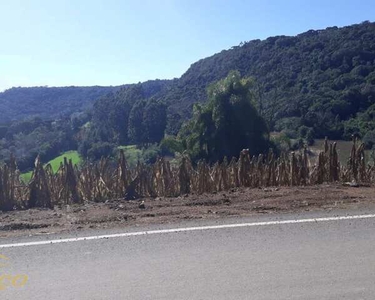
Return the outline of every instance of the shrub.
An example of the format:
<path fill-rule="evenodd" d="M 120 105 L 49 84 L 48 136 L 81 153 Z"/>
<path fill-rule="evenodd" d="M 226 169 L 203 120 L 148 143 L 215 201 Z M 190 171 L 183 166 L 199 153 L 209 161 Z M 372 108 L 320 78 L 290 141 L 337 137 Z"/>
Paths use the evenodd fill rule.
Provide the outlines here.
<path fill-rule="evenodd" d="M 367 149 L 372 149 L 375 145 L 375 130 L 373 130 L 366 133 L 363 138 L 363 141 Z"/>
<path fill-rule="evenodd" d="M 311 128 L 309 128 L 306 134 L 305 139 L 308 146 L 312 146 L 313 145 L 315 141 L 314 140 L 314 130 Z"/>
<path fill-rule="evenodd" d="M 156 160 L 160 154 L 160 148 L 155 144 L 141 150 L 143 151 L 142 152 L 142 159 L 145 163 L 150 164 L 152 164 L 156 162 Z"/>
<path fill-rule="evenodd" d="M 285 152 L 290 150 L 291 148 L 291 139 L 284 133 L 282 133 L 279 135 L 271 138 L 271 143 L 275 145 L 277 152 Z"/>
<path fill-rule="evenodd" d="M 161 141 L 160 146 L 161 151 L 162 155 L 175 155 L 176 152 L 181 153 L 184 149 L 182 142 L 177 138 L 173 136 L 167 136 Z"/>
<path fill-rule="evenodd" d="M 103 143 L 94 143 L 90 149 L 88 150 L 87 155 L 90 160 L 98 160 L 102 157 L 109 157 L 113 155 L 113 152 L 115 145 L 111 143 L 105 142 Z"/>

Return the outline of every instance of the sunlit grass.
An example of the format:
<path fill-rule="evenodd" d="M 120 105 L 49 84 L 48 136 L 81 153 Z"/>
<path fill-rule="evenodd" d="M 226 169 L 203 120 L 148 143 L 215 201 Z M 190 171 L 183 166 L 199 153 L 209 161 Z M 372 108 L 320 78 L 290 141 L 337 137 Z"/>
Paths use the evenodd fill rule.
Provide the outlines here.
<path fill-rule="evenodd" d="M 57 172 L 60 166 L 60 163 L 64 161 L 64 157 L 66 157 L 69 161 L 71 158 L 73 165 L 78 165 L 81 161 L 82 160 L 80 156 L 77 151 L 68 151 L 50 161 L 45 165 L 50 164 L 54 172 Z M 27 182 L 31 181 L 30 180 L 32 175 L 32 171 L 30 171 L 20 175 L 22 181 Z"/>

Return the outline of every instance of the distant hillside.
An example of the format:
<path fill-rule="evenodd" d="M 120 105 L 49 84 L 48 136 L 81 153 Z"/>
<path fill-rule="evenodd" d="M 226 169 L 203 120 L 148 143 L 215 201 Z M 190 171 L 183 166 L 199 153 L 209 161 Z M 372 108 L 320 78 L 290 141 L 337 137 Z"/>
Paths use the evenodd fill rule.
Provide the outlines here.
<path fill-rule="evenodd" d="M 191 116 L 194 103 L 207 101 L 206 90 L 211 83 L 226 77 L 231 70 L 238 70 L 242 76 L 252 76 L 256 81 L 253 91 L 256 106 L 271 131 L 283 131 L 287 138 L 311 140 L 326 136 L 332 139 L 350 139 L 352 134 L 358 134 L 370 149 L 375 145 L 375 23 L 365 22 L 341 28 L 333 27 L 322 30 L 311 30 L 293 37 L 280 36 L 246 42 L 194 63 L 180 78 L 171 80 L 153 80 L 141 83 L 114 87 L 13 88 L 0 94 L 0 161 L 5 160 L 14 152 L 21 170 L 31 169 L 36 154 L 40 154 L 43 161 L 47 161 L 68 150 L 78 150 L 82 156 L 94 159 L 109 155 L 119 146 L 132 144 L 147 145 L 159 142 L 166 134 L 176 134 L 184 121 Z M 71 115 L 88 109 L 92 112 L 77 114 Z"/>
<path fill-rule="evenodd" d="M 154 80 L 127 86 L 116 92 L 115 91 L 102 97 L 95 102 L 92 111 L 92 119 L 91 121 L 89 139 L 96 142 L 107 142 L 122 145 L 132 143 L 148 142 L 148 143 L 160 141 L 164 134 L 166 123 L 166 113 L 167 107 L 163 101 L 159 101 L 159 96 L 169 92 L 172 87 L 176 85 L 177 80 Z M 139 136 L 144 136 L 144 140 Z"/>
<path fill-rule="evenodd" d="M 91 107 L 96 98 L 101 98 L 93 108 L 94 119 L 97 129 L 107 127 L 119 120 L 118 114 L 125 109 L 125 119 L 121 116 L 123 122 L 128 123 L 127 119 L 134 104 L 140 114 L 145 102 L 152 98 L 153 103 L 164 103 L 167 107 L 166 133 L 176 133 L 184 120 L 191 116 L 193 103 L 206 101 L 206 89 L 209 84 L 224 77 L 232 70 L 238 70 L 242 76 L 253 76 L 257 83 L 255 88 L 258 108 L 272 130 L 295 132 L 302 127 L 307 127 L 313 130 L 316 137 L 328 136 L 333 139 L 347 138 L 356 133 L 363 135 L 368 131 L 375 130 L 375 122 L 373 116 L 375 110 L 375 23 L 363 22 L 363 23 L 342 28 L 332 27 L 322 30 L 311 30 L 296 36 L 279 36 L 246 42 L 194 63 L 179 79 L 150 81 L 140 84 L 136 90 L 128 92 L 130 85 L 123 86 L 121 90 L 117 87 L 15 88 L 0 93 L 0 123 L 9 120 L 18 120 L 34 115 L 50 119 L 58 118 Z M 133 121 L 135 127 L 137 110 L 133 109 Z M 111 121 L 111 114 L 116 117 Z M 118 133 L 113 133 L 117 140 Z M 120 103 L 126 103 L 123 108 Z"/>
<path fill-rule="evenodd" d="M 170 113 L 178 113 L 184 119 L 191 114 L 193 103 L 206 100 L 206 89 L 209 84 L 226 76 L 230 70 L 239 70 L 242 76 L 253 76 L 258 82 L 257 92 L 259 103 L 259 108 L 273 130 L 292 129 L 303 125 L 314 128 L 316 136 L 329 136 L 333 138 L 341 138 L 355 132 L 364 133 L 365 129 L 375 129 L 373 124 L 366 126 L 359 121 L 352 121 L 358 117 L 363 119 L 370 118 L 375 107 L 369 107 L 375 103 L 375 23 L 365 22 L 361 24 L 341 28 L 331 27 L 324 30 L 311 30 L 293 37 L 289 36 L 271 37 L 263 41 L 257 40 L 246 42 L 194 63 L 178 81 L 174 87 L 159 97 L 170 104 Z"/>
<path fill-rule="evenodd" d="M 113 95 L 120 90 L 126 90 L 138 84 L 127 84 L 120 86 L 113 86 L 65 87 L 30 87 L 26 88 L 22 87 L 12 88 L 0 93 L 0 124 L 27 119 L 31 117 L 39 117 L 46 120 L 62 119 L 68 117 L 74 113 L 86 111 L 91 108 L 96 100 L 109 94 L 113 93 Z M 169 86 L 175 81 L 171 80 L 152 80 L 142 83 L 144 90 L 144 97 L 148 98 L 158 93 Z"/>
<path fill-rule="evenodd" d="M 36 116 L 49 120 L 68 116 L 75 112 L 79 112 L 91 107 L 94 101 L 100 97 L 119 88 L 120 87 L 107 87 L 93 86 L 91 87 L 50 87 L 12 88 L 0 93 L 0 124 L 15 120 L 21 120 L 29 117 Z"/>
<path fill-rule="evenodd" d="M 294 36 L 279 36 L 246 42 L 194 63 L 180 78 L 170 82 L 167 88 L 162 88 L 149 98 L 145 94 L 148 85 L 140 84 L 131 102 L 129 95 L 125 92 L 103 98 L 98 101 L 93 113 L 97 128 L 103 128 L 108 133 L 108 125 L 112 122 L 102 114 L 110 116 L 112 111 L 118 111 L 118 102 L 125 103 L 127 113 L 122 115 L 121 123 L 128 124 L 127 118 L 135 102 L 138 115 L 143 114 L 139 101 L 143 102 L 149 100 L 167 104 L 166 132 L 176 134 L 184 121 L 191 116 L 193 103 L 206 101 L 206 89 L 212 83 L 224 77 L 232 70 L 238 70 L 242 76 L 252 76 L 256 81 L 255 90 L 258 108 L 272 130 L 285 131 L 296 138 L 299 130 L 314 132 L 315 137 L 327 136 L 332 139 L 350 138 L 352 134 L 365 135 L 368 131 L 375 130 L 375 23 L 364 22 L 360 24 L 341 28 L 331 27 L 324 30 L 313 30 Z M 112 141 L 118 140 L 120 134 L 127 134 L 125 126 L 121 133 L 115 131 L 110 134 L 114 137 Z M 94 116 L 100 114 L 100 119 Z"/>

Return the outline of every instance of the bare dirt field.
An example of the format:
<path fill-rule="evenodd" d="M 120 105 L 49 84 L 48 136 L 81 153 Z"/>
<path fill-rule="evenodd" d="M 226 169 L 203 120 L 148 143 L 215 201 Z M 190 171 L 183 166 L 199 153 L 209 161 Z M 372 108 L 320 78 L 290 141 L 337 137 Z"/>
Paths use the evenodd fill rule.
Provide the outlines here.
<path fill-rule="evenodd" d="M 173 198 L 147 198 L 132 201 L 118 200 L 110 200 L 105 203 L 88 203 L 84 205 L 70 205 L 56 208 L 52 210 L 46 209 L 33 209 L 21 211 L 0 212 L 0 238 L 25 235 L 38 235 L 67 232 L 93 228 L 120 228 L 131 225 L 141 225 L 170 223 L 192 219 L 211 219 L 229 216 L 240 217 L 258 214 L 273 214 L 277 213 L 335 209 L 375 207 L 375 187 L 349 187 L 331 184 L 327 185 L 300 187 L 286 187 L 255 189 L 249 189 L 243 188 L 212 194 L 194 195 L 194 194 Z"/>

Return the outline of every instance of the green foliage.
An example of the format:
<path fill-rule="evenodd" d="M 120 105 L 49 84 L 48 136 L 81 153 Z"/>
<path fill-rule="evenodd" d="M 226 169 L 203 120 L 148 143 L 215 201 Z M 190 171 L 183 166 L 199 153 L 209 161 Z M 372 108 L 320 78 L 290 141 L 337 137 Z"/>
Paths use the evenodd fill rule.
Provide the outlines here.
<path fill-rule="evenodd" d="M 305 136 L 304 137 L 308 146 L 312 146 L 313 145 L 315 141 L 314 140 L 314 133 L 312 128 L 309 128 Z"/>
<path fill-rule="evenodd" d="M 161 98 L 169 104 L 170 116 L 177 113 L 184 119 L 190 116 L 193 103 L 207 101 L 205 90 L 211 82 L 219 80 L 227 75 L 229 71 L 235 69 L 240 71 L 243 76 L 251 76 L 255 77 L 260 88 L 257 96 L 262 102 L 262 115 L 267 121 L 271 130 L 276 130 L 275 121 L 282 128 L 285 124 L 281 124 L 277 121 L 288 119 L 295 120 L 299 119 L 299 124 L 313 128 L 315 137 L 323 137 L 327 136 L 332 139 L 347 137 L 344 133 L 344 125 L 347 119 L 356 118 L 357 114 L 366 110 L 375 100 L 375 23 L 367 22 L 360 24 L 341 28 L 333 27 L 322 30 L 311 30 L 293 37 L 282 36 L 272 37 L 262 41 L 258 40 L 250 41 L 194 63 L 188 71 L 179 79 L 177 85 L 165 91 Z M 176 130 L 169 125 L 168 130 L 172 132 Z"/>
<path fill-rule="evenodd" d="M 165 104 L 156 101 L 151 99 L 148 102 L 144 101 L 139 101 L 134 104 L 130 112 L 128 122 L 128 132 L 129 140 L 133 143 L 138 144 L 155 143 L 160 142 L 164 135 L 164 131 L 166 127 L 166 108 Z"/>
<path fill-rule="evenodd" d="M 119 145 L 129 143 L 128 132 L 128 118 L 133 105 L 137 102 L 144 99 L 144 93 L 141 84 L 140 84 L 119 90 L 118 92 L 109 94 L 95 102 L 92 112 L 92 119 L 89 131 L 89 139 L 94 142 L 105 142 Z"/>
<path fill-rule="evenodd" d="M 94 151 L 89 152 L 92 147 L 98 148 L 101 144 L 106 143 L 106 148 L 110 143 L 114 146 L 132 144 L 145 145 L 159 142 L 163 138 L 166 125 L 166 105 L 158 100 L 148 98 L 165 87 L 165 81 L 156 81 L 158 84 L 151 85 L 151 82 L 134 85 L 122 89 L 115 93 L 109 94 L 97 101 L 94 105 L 92 112 L 92 119 L 89 127 L 85 129 L 82 140 L 79 146 L 79 150 L 82 155 L 96 157 L 96 155 L 92 155 Z M 154 88 L 152 94 L 150 91 L 150 86 Z"/>
<path fill-rule="evenodd" d="M 346 139 L 350 139 L 352 135 L 363 137 L 370 131 L 371 131 L 375 130 L 375 104 L 373 104 L 365 111 L 357 114 L 356 118 L 352 118 L 348 120 L 344 123 L 344 136 Z"/>
<path fill-rule="evenodd" d="M 72 160 L 72 164 L 75 165 L 79 165 L 82 161 L 82 159 L 77 151 L 68 151 L 57 157 L 52 160 L 51 160 L 46 164 L 50 164 L 54 172 L 58 172 L 56 171 L 60 168 L 60 164 L 63 163 L 65 157 L 68 161 L 71 160 Z"/>
<path fill-rule="evenodd" d="M 30 182 L 32 175 L 33 171 L 27 171 L 29 172 L 22 173 L 20 176 L 21 180 L 25 183 L 26 183 Z"/>
<path fill-rule="evenodd" d="M 141 100 L 142 101 L 138 101 L 133 105 L 129 115 L 128 122 L 128 133 L 129 141 L 132 143 L 136 144 L 140 144 L 144 142 L 146 133 L 145 134 L 144 117 L 144 109 L 146 104 L 145 101 Z"/>
<path fill-rule="evenodd" d="M 156 160 L 158 156 L 160 156 L 161 152 L 159 147 L 158 146 L 154 144 L 144 148 L 139 148 L 135 145 L 120 146 L 116 148 L 119 150 L 121 149 L 125 152 L 124 153 L 127 163 L 130 168 L 135 168 L 138 162 L 149 163 L 154 163 Z"/>
<path fill-rule="evenodd" d="M 291 150 L 294 150 L 292 151 L 303 149 L 303 148 L 305 144 L 303 139 L 301 138 L 297 138 L 299 139 L 292 140 L 291 147 L 290 151 Z"/>
<path fill-rule="evenodd" d="M 161 153 L 160 150 L 160 148 L 155 144 L 151 145 L 150 145 L 147 147 L 142 149 L 142 159 L 145 163 L 150 164 L 152 164 L 156 162 L 157 157 L 159 157 Z"/>
<path fill-rule="evenodd" d="M 247 125 L 246 118 L 250 117 L 237 112 L 247 105 L 239 99 L 242 92 L 233 87 L 233 100 L 225 101 L 225 94 L 209 85 L 224 78 L 232 70 L 239 70 L 243 76 L 256 78 L 256 82 L 248 82 L 253 92 L 248 95 L 271 130 L 283 131 L 292 139 L 302 138 L 311 145 L 314 138 L 349 139 L 354 134 L 363 138 L 375 129 L 375 23 L 366 22 L 341 28 L 331 27 L 324 30 L 311 30 L 293 37 L 280 36 L 246 42 L 194 63 L 179 79 L 150 81 L 119 87 L 12 88 L 0 94 L 0 161 L 7 160 L 11 152 L 15 153 L 21 170 L 31 169 L 36 155 L 40 154 L 45 162 L 65 151 L 79 148 L 79 153 L 84 157 L 98 158 L 103 154 L 110 154 L 119 145 L 135 143 L 142 145 L 160 142 L 165 133 L 175 135 L 180 131 L 181 125 L 193 116 L 193 120 L 182 128 L 180 135 L 185 134 L 184 145 L 197 157 L 204 157 L 211 153 L 216 157 L 233 153 L 233 149 L 248 143 L 249 137 L 243 136 L 243 142 L 228 143 L 224 153 L 220 149 L 220 143 L 231 141 L 230 131 L 233 115 L 237 122 Z M 368 147 L 372 141 L 369 134 L 366 138 Z M 206 102 L 212 104 L 206 105 L 193 105 Z M 81 113 L 87 109 L 91 109 L 90 113 Z M 240 129 L 236 134 L 245 134 Z M 29 118 L 37 115 L 41 118 Z"/>
<path fill-rule="evenodd" d="M 26 88 L 22 87 L 12 88 L 0 93 L 0 123 L 7 123 L 16 120 L 23 120 L 34 116 L 38 116 L 45 120 L 51 120 L 68 117 L 74 113 L 84 111 L 92 106 L 93 102 L 102 96 L 116 90 L 120 87 L 102 87 L 98 86 L 86 87 L 72 87 L 32 87 Z"/>
<path fill-rule="evenodd" d="M 333 27 L 317 31 L 311 30 L 293 37 L 281 36 L 269 38 L 263 41 L 257 40 L 247 42 L 194 63 L 181 78 L 171 81 L 155 81 L 141 84 L 141 97 L 134 95 L 128 98 L 134 101 L 140 98 L 144 102 L 144 109 L 151 100 L 157 103 L 166 103 L 166 134 L 177 135 L 182 124 L 191 117 L 194 104 L 206 102 L 209 98 L 206 91 L 211 83 L 222 79 L 232 70 L 239 70 L 243 76 L 251 76 L 256 78 L 253 88 L 254 94 L 253 100 L 262 116 L 266 121 L 270 130 L 284 130 L 294 138 L 299 138 L 298 127 L 303 126 L 311 128 L 315 138 L 327 136 L 331 139 L 350 138 L 351 133 L 358 129 L 363 136 L 363 130 L 370 121 L 362 120 L 360 124 L 353 124 L 351 120 L 355 120 L 375 102 L 375 50 L 373 46 L 375 41 L 375 23 L 366 22 L 361 24 L 341 28 Z M 101 133 L 96 141 L 106 141 L 118 143 L 118 129 L 113 130 L 117 123 L 124 127 L 119 131 L 128 133 L 126 119 L 133 106 L 125 107 L 118 120 L 110 111 L 121 111 L 121 107 L 116 109 L 112 99 L 106 99 L 101 106 L 93 109 L 104 112 L 99 126 L 91 128 Z M 159 128 L 157 134 L 147 134 L 155 139 L 140 138 L 150 142 L 158 142 L 163 137 Z M 132 143 L 131 139 L 124 138 L 120 143 Z M 117 120 L 112 125 L 104 126 L 113 118 Z M 138 122 L 144 130 L 145 122 Z M 139 135 L 131 134 L 132 138 L 138 139 Z M 123 91 L 127 91 L 132 87 L 124 87 Z M 164 120 L 164 116 L 153 119 Z M 148 126 L 149 130 L 158 127 Z"/>
<path fill-rule="evenodd" d="M 145 130 L 145 143 L 159 143 L 164 136 L 164 133 L 166 126 L 167 121 L 166 120 L 167 117 L 166 112 L 166 106 L 164 103 L 153 100 L 147 102 L 144 113 L 144 118 L 143 122 Z"/>
<path fill-rule="evenodd" d="M 93 161 L 101 159 L 103 157 L 109 157 L 113 156 L 114 152 L 115 145 L 111 143 L 107 142 L 104 142 L 100 143 L 96 143 L 92 144 L 90 148 L 87 152 L 87 157 L 88 159 Z"/>
<path fill-rule="evenodd" d="M 82 127 L 86 127 L 89 126 L 91 117 L 91 114 L 87 112 L 75 112 L 70 116 L 70 120 L 73 130 L 76 131 L 80 130 Z"/>
<path fill-rule="evenodd" d="M 143 161 L 142 158 L 142 150 L 137 148 L 137 146 L 135 145 L 129 145 L 125 146 L 120 146 L 118 147 L 119 151 L 121 148 L 124 152 L 127 163 L 128 164 L 130 168 L 134 168 L 137 164 L 138 161 Z"/>
<path fill-rule="evenodd" d="M 305 138 L 307 134 L 310 129 L 310 128 L 304 125 L 300 126 L 298 129 L 298 133 L 299 137 Z"/>
<path fill-rule="evenodd" d="M 248 148 L 251 154 L 257 154 L 265 150 L 268 144 L 267 143 L 268 130 L 264 120 L 260 117 L 256 109 L 253 104 L 254 97 L 251 91 L 253 84 L 252 79 L 241 79 L 239 72 L 230 72 L 226 78 L 217 82 L 209 87 L 208 92 L 209 101 L 205 106 L 196 105 L 194 109 L 193 118 L 184 125 L 179 135 L 194 161 L 201 158 L 211 161 L 222 160 L 224 156 L 230 157 L 237 156 L 242 149 Z"/>
<path fill-rule="evenodd" d="M 73 130 L 72 125 L 69 119 L 51 122 L 52 121 L 44 121 L 39 118 L 34 118 L 23 121 L 12 122 L 7 128 L 6 133 L 4 138 L 0 140 L 0 161 L 7 161 L 12 153 L 16 156 L 19 169 L 23 171 L 33 168 L 35 159 L 37 155 L 40 155 L 42 161 L 48 161 L 65 151 L 71 150 L 77 148 L 77 142 L 75 138 L 76 131 Z"/>
<path fill-rule="evenodd" d="M 67 151 L 61 155 L 51 160 L 44 165 L 50 164 L 54 172 L 57 172 L 59 168 L 61 163 L 64 161 L 65 156 L 68 160 L 72 160 L 72 164 L 75 165 L 79 165 L 82 161 L 82 159 L 77 151 Z M 33 171 L 29 171 L 21 174 L 21 179 L 26 183 L 30 181 L 32 176 Z"/>
<path fill-rule="evenodd" d="M 299 138 L 303 138 L 306 142 L 306 144 L 310 146 L 314 144 L 314 132 L 312 128 L 302 125 L 298 130 L 298 134 Z"/>
<path fill-rule="evenodd" d="M 162 155 L 166 156 L 167 155 L 174 155 L 177 153 L 181 153 L 184 151 L 184 147 L 182 141 L 177 138 L 178 137 L 172 136 L 166 136 L 160 143 L 160 147 Z"/>
<path fill-rule="evenodd" d="M 290 137 L 289 139 L 288 135 L 283 132 L 283 133 L 278 134 L 274 135 L 271 136 L 271 141 L 272 143 L 275 147 L 278 153 L 284 152 L 288 152 L 292 147 L 292 143 Z"/>
<path fill-rule="evenodd" d="M 297 133 L 301 126 L 307 127 L 308 126 L 301 125 L 301 118 L 297 117 L 290 117 L 288 118 L 283 118 L 278 120 L 275 125 L 275 130 L 278 131 L 283 131 L 283 130 Z"/>
<path fill-rule="evenodd" d="M 367 149 L 372 149 L 375 145 L 375 130 L 373 130 L 368 132 L 364 135 L 364 136 L 362 141 L 364 142 Z"/>

